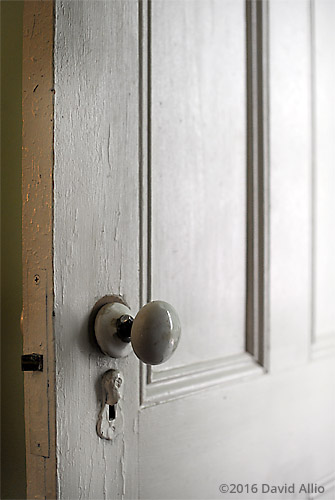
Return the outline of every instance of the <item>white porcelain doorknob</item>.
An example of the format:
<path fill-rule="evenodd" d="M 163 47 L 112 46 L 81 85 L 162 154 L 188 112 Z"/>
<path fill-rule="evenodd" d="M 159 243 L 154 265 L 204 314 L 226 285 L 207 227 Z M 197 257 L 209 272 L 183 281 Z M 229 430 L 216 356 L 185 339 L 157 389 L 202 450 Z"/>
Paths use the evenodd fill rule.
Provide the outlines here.
<path fill-rule="evenodd" d="M 138 358 L 146 364 L 156 365 L 167 361 L 176 349 L 181 335 L 181 327 L 179 318 L 174 308 L 165 301 L 154 301 L 143 306 L 134 318 L 128 306 L 117 297 L 117 301 L 103 305 L 97 313 L 94 324 L 95 335 L 100 348 L 105 354 L 115 358 L 124 357 L 130 353 L 132 347 Z"/>

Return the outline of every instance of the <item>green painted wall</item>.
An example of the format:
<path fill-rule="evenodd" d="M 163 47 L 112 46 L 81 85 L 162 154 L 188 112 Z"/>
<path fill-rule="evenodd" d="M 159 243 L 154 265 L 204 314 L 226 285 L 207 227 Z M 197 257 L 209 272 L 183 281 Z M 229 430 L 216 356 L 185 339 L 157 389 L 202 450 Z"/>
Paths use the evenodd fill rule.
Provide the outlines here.
<path fill-rule="evenodd" d="M 23 377 L 20 367 L 20 358 L 22 351 L 22 338 L 20 330 L 20 317 L 22 305 L 21 254 L 21 87 L 22 65 L 22 28 L 23 2 L 18 0 L 0 0 L 1 16 L 1 499 L 22 499 L 26 497 L 24 421 L 23 386 Z"/>

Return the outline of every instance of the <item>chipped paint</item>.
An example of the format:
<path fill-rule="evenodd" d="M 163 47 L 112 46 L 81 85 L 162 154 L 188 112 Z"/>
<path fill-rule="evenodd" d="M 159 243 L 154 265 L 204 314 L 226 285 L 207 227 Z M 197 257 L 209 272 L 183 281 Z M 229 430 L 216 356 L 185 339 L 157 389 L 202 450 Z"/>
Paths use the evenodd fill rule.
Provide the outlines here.
<path fill-rule="evenodd" d="M 137 417 L 139 393 L 138 360 L 131 354 L 125 359 L 115 360 L 104 355 L 97 346 L 92 331 L 88 332 L 89 315 L 96 301 L 106 295 L 123 294 L 131 307 L 137 310 L 139 305 L 139 223 L 138 108 L 138 2 L 110 1 L 88 2 L 56 0 L 55 5 L 55 89 L 54 244 L 55 337 L 57 366 L 57 473 L 60 498 L 78 498 L 78 494 L 87 499 L 137 498 L 137 437 L 134 433 L 134 421 Z M 117 402 L 118 420 L 123 430 L 112 440 L 101 439 L 96 432 L 97 417 L 101 409 L 101 376 L 111 368 L 123 373 L 125 398 Z"/>

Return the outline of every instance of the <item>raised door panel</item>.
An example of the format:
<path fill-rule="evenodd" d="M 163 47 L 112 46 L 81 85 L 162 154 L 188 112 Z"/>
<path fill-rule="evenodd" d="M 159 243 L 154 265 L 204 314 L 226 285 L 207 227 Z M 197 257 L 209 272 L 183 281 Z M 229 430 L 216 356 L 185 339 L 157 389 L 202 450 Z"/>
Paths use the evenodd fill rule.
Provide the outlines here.
<path fill-rule="evenodd" d="M 313 206 L 314 228 L 314 335 L 316 342 L 332 338 L 333 344 L 335 339 L 335 309 L 334 305 L 335 289 L 335 233 L 334 229 L 335 199 L 335 102 L 334 94 L 335 82 L 335 35 L 334 31 L 335 19 L 335 3 L 328 0 L 318 0 L 313 2 L 312 21 L 313 32 L 312 45 L 313 66 L 314 128 L 314 147 L 313 186 L 314 202 Z"/>
<path fill-rule="evenodd" d="M 246 231 L 245 227 L 246 215 L 246 115 L 244 1 L 198 1 L 181 2 L 177 0 L 169 2 L 152 2 L 151 29 L 151 119 L 152 141 L 151 153 L 152 227 L 152 298 L 164 297 L 179 309 L 183 328 L 183 337 L 179 349 L 164 369 L 208 359 L 239 353 L 244 349 L 245 339 Z"/>
<path fill-rule="evenodd" d="M 282 371 L 307 362 L 311 340 L 311 175 L 311 120 L 310 39 L 310 3 L 306 1 L 277 0 L 269 2 L 269 124 L 270 216 L 269 259 L 270 272 L 269 299 L 269 365 L 272 371 Z"/>
<path fill-rule="evenodd" d="M 150 207 L 151 213 L 150 270 L 151 298 L 162 298 L 176 306 L 181 318 L 183 333 L 181 343 L 173 358 L 161 368 L 165 370 L 242 353 L 245 349 L 246 265 L 246 60 L 245 5 L 242 0 L 209 2 L 194 0 L 185 2 L 178 1 L 153 1 L 149 12 L 151 29 L 150 64 L 150 176 Z"/>

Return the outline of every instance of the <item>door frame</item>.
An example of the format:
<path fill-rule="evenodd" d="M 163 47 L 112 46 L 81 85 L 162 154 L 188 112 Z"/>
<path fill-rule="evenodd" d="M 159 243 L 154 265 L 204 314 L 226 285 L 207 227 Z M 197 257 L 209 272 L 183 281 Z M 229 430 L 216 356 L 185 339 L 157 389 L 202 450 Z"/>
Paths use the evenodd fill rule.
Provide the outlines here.
<path fill-rule="evenodd" d="M 27 498 L 57 498 L 56 457 L 55 373 L 55 362 L 53 320 L 53 144 L 54 91 L 53 86 L 54 77 L 53 64 L 54 42 L 54 0 L 26 0 L 24 4 L 23 27 L 22 104 L 23 129 L 22 134 L 22 248 L 23 280 L 23 307 L 22 316 L 23 354 L 43 354 L 43 371 L 25 371 L 24 378 L 26 453 L 27 491 Z"/>

